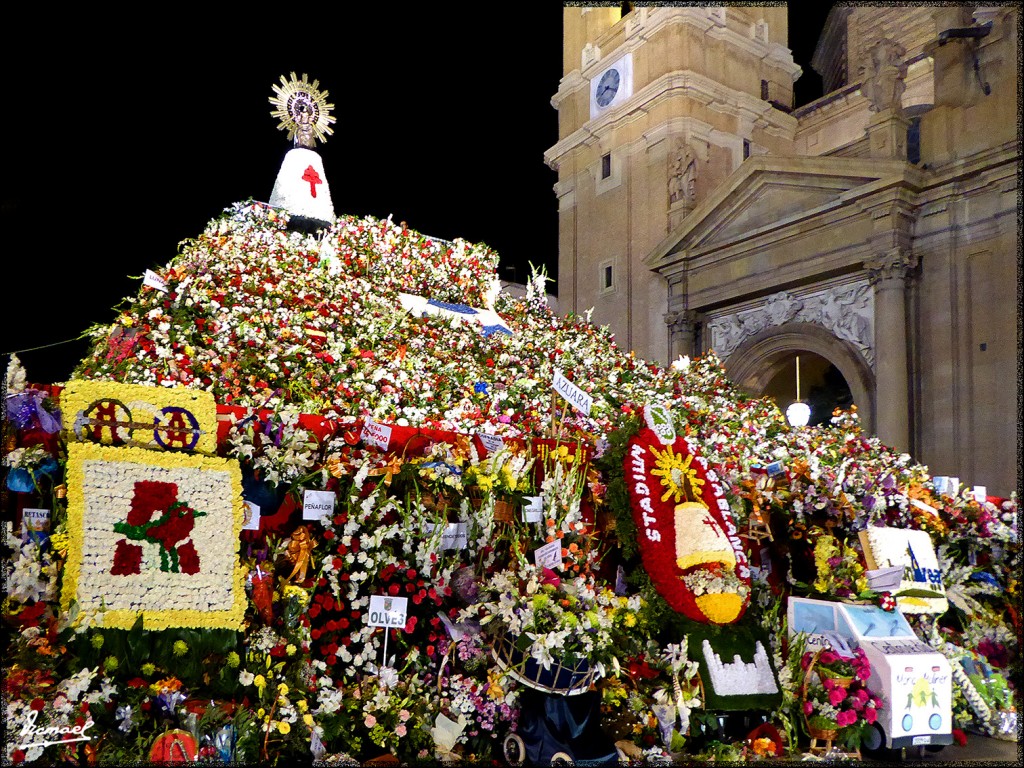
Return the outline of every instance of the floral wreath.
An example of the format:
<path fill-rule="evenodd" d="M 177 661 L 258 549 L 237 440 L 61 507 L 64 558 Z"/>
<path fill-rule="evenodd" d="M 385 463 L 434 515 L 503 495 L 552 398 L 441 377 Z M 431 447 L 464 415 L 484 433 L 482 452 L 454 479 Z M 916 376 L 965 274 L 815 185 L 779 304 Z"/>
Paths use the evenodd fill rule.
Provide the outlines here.
<path fill-rule="evenodd" d="M 673 609 L 696 621 L 704 623 L 728 624 L 740 620 L 749 600 L 750 576 L 748 562 L 719 479 L 689 439 L 682 436 L 666 447 L 651 428 L 643 428 L 627 444 L 624 467 L 633 518 L 638 530 L 637 539 L 643 563 L 657 591 Z M 697 552 L 681 557 L 677 553 L 678 519 L 699 519 L 705 528 L 686 530 L 697 542 Z M 717 582 L 717 589 L 708 585 Z"/>

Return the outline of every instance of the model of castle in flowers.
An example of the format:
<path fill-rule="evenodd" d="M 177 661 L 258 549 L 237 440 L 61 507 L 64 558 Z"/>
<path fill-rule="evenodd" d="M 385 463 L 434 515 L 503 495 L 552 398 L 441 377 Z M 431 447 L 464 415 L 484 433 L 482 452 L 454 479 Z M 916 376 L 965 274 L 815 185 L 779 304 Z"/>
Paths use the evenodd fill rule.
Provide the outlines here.
<path fill-rule="evenodd" d="M 35 386 L 15 359 L 7 369 L 3 506 L 9 519 L 5 620 L 13 630 L 5 659 L 6 758 L 13 763 L 72 759 L 119 764 L 157 757 L 266 762 L 457 758 L 466 762 L 510 759 L 532 748 L 530 728 L 517 732 L 522 693 L 581 696 L 619 753 L 650 759 L 739 759 L 804 753 L 809 740 L 780 618 L 790 594 L 829 600 L 896 602 L 868 590 L 859 532 L 876 528 L 928 532 L 949 610 L 908 615 L 917 637 L 973 671 L 954 675 L 953 731 L 1006 732 L 1013 697 L 981 694 L 976 687 L 1019 666 L 1017 501 L 938 492 L 926 468 L 861 433 L 855 412 L 838 413 L 829 427 L 793 430 L 772 401 L 746 398 L 730 382 L 713 353 L 664 368 L 638 359 L 583 315 L 555 316 L 545 302 L 545 275 L 535 272 L 521 299 L 497 290 L 497 254 L 484 244 L 441 241 L 389 220 L 335 214 L 317 142 L 330 136 L 332 106 L 317 81 L 293 75 L 272 90 L 273 115 L 293 142 L 267 201 L 237 201 L 149 271 L 137 294 L 104 324 L 87 330 L 94 344 L 69 381 Z M 753 735 L 728 713 L 762 711 L 767 722 Z"/>

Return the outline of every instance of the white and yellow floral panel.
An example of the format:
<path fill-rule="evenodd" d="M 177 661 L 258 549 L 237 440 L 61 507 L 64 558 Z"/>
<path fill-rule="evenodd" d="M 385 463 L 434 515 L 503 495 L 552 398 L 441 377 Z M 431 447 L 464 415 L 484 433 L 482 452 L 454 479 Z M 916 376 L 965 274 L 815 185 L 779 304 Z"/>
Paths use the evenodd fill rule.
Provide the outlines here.
<path fill-rule="evenodd" d="M 130 628 L 141 614 L 145 630 L 178 627 L 242 628 L 246 601 L 238 553 L 243 507 L 240 469 L 236 460 L 84 443 L 68 444 L 68 531 L 70 542 L 61 606 L 68 611 L 75 600 L 79 611 L 104 627 Z"/>

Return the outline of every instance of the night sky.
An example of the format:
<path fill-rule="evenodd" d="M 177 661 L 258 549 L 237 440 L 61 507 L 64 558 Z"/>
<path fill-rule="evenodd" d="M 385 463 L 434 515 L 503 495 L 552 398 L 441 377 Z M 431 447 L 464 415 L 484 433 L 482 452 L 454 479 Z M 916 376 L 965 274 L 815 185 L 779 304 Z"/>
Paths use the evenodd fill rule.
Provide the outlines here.
<path fill-rule="evenodd" d="M 543 153 L 557 141 L 557 114 L 550 104 L 561 77 L 561 6 L 542 3 L 494 8 L 523 10 L 517 15 L 480 13 L 480 5 L 447 4 L 348 4 L 327 14 L 314 5 L 282 6 L 272 14 L 233 4 L 233 15 L 189 12 L 186 5 L 149 7 L 146 18 L 100 11 L 63 13 L 37 3 L 5 12 L 6 41 L 1 54 L 8 84 L 4 110 L 4 167 L 1 217 L 4 238 L 2 354 L 18 351 L 31 382 L 63 382 L 88 348 L 83 340 L 30 352 L 29 348 L 72 340 L 93 324 L 112 322 L 120 298 L 136 295 L 145 269 L 162 267 L 175 256 L 179 241 L 199 235 L 207 223 L 236 201 L 268 199 L 282 159 L 290 145 L 271 113 L 272 86 L 292 72 L 317 80 L 334 106 L 334 134 L 320 147 L 336 213 L 403 220 L 424 235 L 486 243 L 501 254 L 502 277 L 525 279 L 529 263 L 546 265 L 554 277 L 557 263 L 557 202 L 551 187 L 558 178 L 543 162 Z M 820 96 L 820 82 L 808 65 L 828 5 L 791 15 L 790 44 L 806 74 L 798 84 L 797 106 Z"/>

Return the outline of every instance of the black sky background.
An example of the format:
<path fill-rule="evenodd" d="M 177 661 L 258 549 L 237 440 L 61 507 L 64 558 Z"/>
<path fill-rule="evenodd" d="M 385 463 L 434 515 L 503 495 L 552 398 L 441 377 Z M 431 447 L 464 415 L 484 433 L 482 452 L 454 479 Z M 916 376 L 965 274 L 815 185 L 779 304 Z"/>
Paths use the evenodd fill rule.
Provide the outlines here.
<path fill-rule="evenodd" d="M 320 147 L 337 214 L 388 217 L 434 237 L 483 242 L 500 252 L 503 277 L 524 279 L 532 262 L 557 277 L 557 203 L 552 188 L 558 176 L 543 163 L 543 153 L 557 141 L 557 114 L 550 103 L 561 77 L 562 10 L 559 4 L 347 4 L 333 11 L 299 3 L 263 11 L 238 4 L 191 9 L 185 4 L 138 6 L 138 15 L 101 10 L 58 12 L 55 6 L 36 4 L 5 11 L 1 56 L 8 87 L 3 109 L 3 171 L 0 225 L 3 236 L 1 353 L 18 352 L 31 382 L 64 382 L 87 349 L 85 340 L 26 351 L 76 338 L 92 324 L 112 322 L 120 299 L 137 294 L 143 272 L 171 261 L 181 240 L 199 235 L 208 221 L 239 200 L 268 200 L 281 160 L 291 145 L 270 114 L 272 86 L 291 72 L 318 80 L 334 107 L 334 134 Z M 790 45 L 805 74 L 797 83 L 797 107 L 820 96 L 820 81 L 808 65 L 830 4 L 807 3 L 790 12 Z"/>

